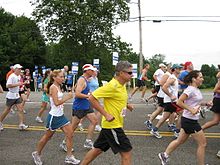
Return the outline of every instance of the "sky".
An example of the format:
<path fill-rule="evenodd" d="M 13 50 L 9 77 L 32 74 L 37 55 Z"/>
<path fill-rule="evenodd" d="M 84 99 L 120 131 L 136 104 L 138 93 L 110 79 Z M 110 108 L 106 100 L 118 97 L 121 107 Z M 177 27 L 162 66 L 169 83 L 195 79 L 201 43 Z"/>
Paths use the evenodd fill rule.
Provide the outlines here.
<path fill-rule="evenodd" d="M 165 61 L 170 63 L 184 63 L 187 61 L 192 61 L 196 69 L 200 69 L 202 64 L 215 65 L 220 64 L 219 56 L 220 54 L 220 20 L 219 0 L 141 0 L 141 14 L 144 20 L 169 20 L 159 23 L 155 23 L 152 21 L 142 21 L 143 54 L 145 58 L 150 58 L 156 54 L 162 54 L 166 57 Z M 131 45 L 135 52 L 139 53 L 139 26 L 138 21 L 134 22 L 123 22 L 114 29 L 114 34 L 121 36 L 122 41 L 133 44 Z M 7 11 L 19 16 L 23 14 L 28 17 L 31 17 L 31 13 L 33 9 L 29 2 L 31 0 L 0 0 L 0 5 Z M 129 3 L 130 11 L 130 20 L 135 17 L 138 17 L 138 6 L 137 4 L 138 0 L 130 0 L 134 3 Z M 214 20 L 219 22 L 201 21 L 179 21 L 182 20 L 194 20 L 192 19 L 201 20 Z M 173 17 L 175 16 L 187 16 L 189 17 Z M 198 17 L 191 17 L 188 16 L 196 16 Z M 170 20 L 177 20 L 175 21 L 168 21 Z M 165 17 L 167 16 L 173 16 L 171 17 Z M 153 18 L 152 16 L 157 16 Z"/>

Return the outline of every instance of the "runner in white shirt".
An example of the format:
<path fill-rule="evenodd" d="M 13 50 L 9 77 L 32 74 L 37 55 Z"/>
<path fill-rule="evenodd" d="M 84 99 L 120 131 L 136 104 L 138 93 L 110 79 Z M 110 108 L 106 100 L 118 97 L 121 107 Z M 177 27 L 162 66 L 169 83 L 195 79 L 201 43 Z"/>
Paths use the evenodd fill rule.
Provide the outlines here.
<path fill-rule="evenodd" d="M 27 82 L 20 82 L 20 75 L 22 66 L 19 64 L 17 64 L 13 66 L 14 72 L 9 77 L 7 81 L 6 86 L 7 87 L 9 91 L 8 92 L 6 95 L 6 107 L 2 113 L 0 117 L 0 130 L 1 132 L 4 128 L 2 123 L 3 121 L 10 111 L 11 107 L 15 104 L 18 110 L 19 120 L 19 130 L 26 130 L 28 127 L 28 125 L 25 125 L 24 122 L 24 116 L 23 107 L 21 103 L 22 103 L 19 93 L 19 86 L 23 85 Z"/>
<path fill-rule="evenodd" d="M 164 112 L 162 117 L 158 122 L 155 127 L 151 129 L 150 133 L 156 137 L 157 138 L 159 138 L 163 137 L 159 134 L 158 130 L 163 123 L 169 118 L 172 113 L 177 111 L 178 107 L 177 108 L 176 103 L 178 96 L 178 80 L 177 78 L 179 74 L 182 67 L 181 65 L 177 64 L 173 64 L 171 68 L 172 69 L 172 73 L 171 75 L 163 86 L 162 89 L 165 94 L 164 99 Z M 178 136 L 178 130 L 175 130 L 174 132 L 174 136 Z"/>

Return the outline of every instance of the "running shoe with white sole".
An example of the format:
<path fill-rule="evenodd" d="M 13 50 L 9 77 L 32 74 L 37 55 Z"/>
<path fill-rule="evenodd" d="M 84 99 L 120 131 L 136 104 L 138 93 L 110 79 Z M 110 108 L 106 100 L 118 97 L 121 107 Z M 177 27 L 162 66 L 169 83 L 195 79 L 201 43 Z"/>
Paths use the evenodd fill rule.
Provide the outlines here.
<path fill-rule="evenodd" d="M 147 127 L 148 130 L 151 130 L 152 128 L 152 123 L 151 122 L 147 120 L 147 121 L 144 122 L 144 123 Z"/>
<path fill-rule="evenodd" d="M 93 148 L 93 144 L 92 140 L 88 139 L 87 138 L 84 144 L 84 148 L 91 149 Z"/>
<path fill-rule="evenodd" d="M 3 131 L 4 129 L 2 122 L 0 122 L 0 131 Z"/>
<path fill-rule="evenodd" d="M 153 131 L 155 130 L 151 129 L 150 134 L 154 136 L 159 139 L 163 137 L 158 133 L 160 132 L 157 131 Z"/>
<path fill-rule="evenodd" d="M 219 159 L 220 157 L 220 150 L 219 150 L 216 155 Z"/>
<path fill-rule="evenodd" d="M 41 157 L 40 156 L 37 152 L 37 151 L 33 152 L 32 151 L 32 155 L 35 165 L 41 165 L 44 163 L 41 161 Z"/>
<path fill-rule="evenodd" d="M 75 164 L 76 165 L 80 163 L 80 160 L 76 159 L 73 155 L 69 156 L 66 156 L 65 161 L 63 162 L 70 164 Z"/>
<path fill-rule="evenodd" d="M 96 125 L 95 127 L 95 131 L 96 131 L 100 132 L 102 129 L 100 125 Z"/>
<path fill-rule="evenodd" d="M 39 123 L 43 123 L 43 121 L 38 115 L 35 120 Z"/>
<path fill-rule="evenodd" d="M 160 153 L 158 154 L 160 161 L 161 159 L 161 164 L 163 165 L 167 165 L 167 164 L 169 160 L 169 158 L 164 155 L 166 154 L 162 153 Z"/>
<path fill-rule="evenodd" d="M 67 147 L 65 142 L 63 140 L 61 144 L 60 143 L 60 147 L 63 151 L 67 152 Z M 73 147 L 72 149 L 72 153 L 74 151 Z"/>
<path fill-rule="evenodd" d="M 22 130 L 20 131 L 25 130 L 30 126 L 24 124 L 20 124 L 19 126 L 19 130 Z"/>

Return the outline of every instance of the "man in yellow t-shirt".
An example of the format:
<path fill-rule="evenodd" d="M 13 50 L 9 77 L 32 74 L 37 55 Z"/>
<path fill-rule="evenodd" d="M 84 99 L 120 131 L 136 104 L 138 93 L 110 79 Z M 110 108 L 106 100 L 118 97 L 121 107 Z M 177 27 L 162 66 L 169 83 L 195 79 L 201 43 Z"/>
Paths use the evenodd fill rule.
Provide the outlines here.
<path fill-rule="evenodd" d="M 86 165 L 93 161 L 97 156 L 111 148 L 114 154 L 120 153 L 122 165 L 131 165 L 131 152 L 132 148 L 131 144 L 129 140 L 125 134 L 123 128 L 123 119 L 126 113 L 126 109 L 133 110 L 133 106 L 127 103 L 128 96 L 125 85 L 132 77 L 132 65 L 127 61 L 121 61 L 116 64 L 115 70 L 115 77 L 107 84 L 99 88 L 93 92 L 89 99 L 93 107 L 97 110 L 103 115 L 102 120 L 102 129 L 97 139 L 94 144 L 94 148 L 89 151 L 86 155 L 80 165 Z M 104 103 L 104 107 L 99 103 L 98 99 L 100 99 L 103 98 Z"/>

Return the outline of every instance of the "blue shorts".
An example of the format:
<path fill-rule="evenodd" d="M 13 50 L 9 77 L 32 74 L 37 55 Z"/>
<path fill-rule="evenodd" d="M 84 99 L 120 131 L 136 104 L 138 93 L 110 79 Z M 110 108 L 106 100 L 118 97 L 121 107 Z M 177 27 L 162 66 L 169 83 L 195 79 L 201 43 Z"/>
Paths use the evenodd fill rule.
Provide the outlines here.
<path fill-rule="evenodd" d="M 47 122 L 46 127 L 47 129 L 52 131 L 56 131 L 56 129 L 58 129 L 70 123 L 69 121 L 64 115 L 60 116 L 53 116 L 49 114 L 47 118 Z"/>

